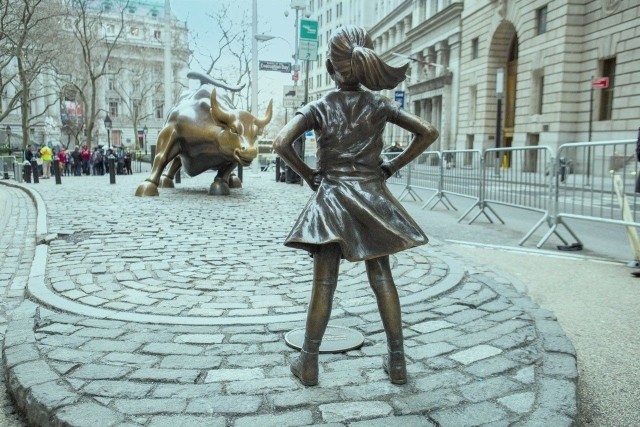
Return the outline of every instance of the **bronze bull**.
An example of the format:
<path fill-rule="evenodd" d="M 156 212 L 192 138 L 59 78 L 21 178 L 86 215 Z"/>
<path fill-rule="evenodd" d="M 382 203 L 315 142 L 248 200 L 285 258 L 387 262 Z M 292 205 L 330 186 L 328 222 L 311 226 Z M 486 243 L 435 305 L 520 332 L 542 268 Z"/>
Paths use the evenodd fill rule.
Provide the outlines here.
<path fill-rule="evenodd" d="M 241 181 L 231 174 L 237 165 L 248 166 L 257 156 L 256 140 L 272 117 L 272 99 L 268 105 L 265 117 L 259 119 L 245 111 L 222 106 L 217 98 L 214 86 L 205 84 L 192 94 L 180 100 L 170 113 L 163 128 L 158 136 L 155 156 L 150 176 L 136 190 L 135 196 L 158 196 L 158 186 L 165 188 L 174 188 L 173 181 L 175 175 L 181 167 L 189 176 L 196 176 L 210 169 L 218 172 L 209 190 L 210 195 L 228 195 L 231 188 L 241 188 Z M 168 170 L 165 174 L 161 173 L 170 162 Z"/>

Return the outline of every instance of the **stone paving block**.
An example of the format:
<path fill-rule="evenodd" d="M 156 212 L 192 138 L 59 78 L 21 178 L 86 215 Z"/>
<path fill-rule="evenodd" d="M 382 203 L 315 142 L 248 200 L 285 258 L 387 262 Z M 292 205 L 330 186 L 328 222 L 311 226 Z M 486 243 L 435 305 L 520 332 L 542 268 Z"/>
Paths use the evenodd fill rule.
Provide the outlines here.
<path fill-rule="evenodd" d="M 169 369 L 147 368 L 142 368 L 135 371 L 129 375 L 129 378 L 134 380 L 163 382 L 174 383 L 194 383 L 198 377 L 200 371 L 187 369 Z"/>
<path fill-rule="evenodd" d="M 154 389 L 150 397 L 163 398 L 200 398 L 204 396 L 214 396 L 222 394 L 223 383 L 210 383 L 208 384 L 157 384 Z"/>
<path fill-rule="evenodd" d="M 18 386 L 26 390 L 27 389 L 35 385 L 57 380 L 60 377 L 52 370 L 49 367 L 44 361 L 40 360 L 30 361 L 16 366 L 11 369 L 10 382 L 12 389 L 16 389 Z M 16 387 L 12 386 L 16 383 Z"/>
<path fill-rule="evenodd" d="M 270 366 L 283 365 L 285 362 L 284 356 L 281 354 L 257 353 L 258 354 L 244 355 L 230 356 L 225 359 L 228 366 L 233 367 L 266 367 Z"/>
<path fill-rule="evenodd" d="M 450 387 L 466 384 L 472 381 L 472 377 L 456 370 L 445 370 L 447 371 L 436 372 L 432 374 L 429 374 L 424 377 L 415 380 L 414 385 L 417 390 L 424 391 L 430 391 L 440 387 L 444 384 Z"/>
<path fill-rule="evenodd" d="M 414 427 L 435 427 L 435 424 L 430 421 L 426 416 L 414 415 L 410 415 L 408 416 L 400 416 L 388 417 L 371 420 L 361 421 L 350 423 L 348 427 L 387 427 L 391 426 Z"/>
<path fill-rule="evenodd" d="M 141 398 L 146 396 L 154 386 L 154 384 L 129 381 L 101 380 L 94 381 L 89 381 L 83 388 L 81 392 L 96 396 L 119 398 Z M 171 397 L 169 396 L 157 396 L 160 397 Z"/>
<path fill-rule="evenodd" d="M 224 427 L 227 425 L 226 420 L 224 417 L 214 415 L 210 416 L 195 416 L 179 415 L 167 416 L 164 415 L 160 416 L 152 416 L 147 427 Z"/>
<path fill-rule="evenodd" d="M 263 398 L 259 396 L 209 396 L 211 397 L 194 399 L 189 402 L 185 412 L 191 414 L 228 414 L 232 415 L 257 413 L 263 402 Z"/>
<path fill-rule="evenodd" d="M 141 346 L 141 344 L 133 341 L 110 340 L 106 339 L 96 339 L 94 340 L 90 340 L 86 342 L 81 346 L 80 345 L 80 350 L 90 351 L 107 352 L 132 352 L 137 349 Z"/>
<path fill-rule="evenodd" d="M 271 404 L 275 410 L 288 409 L 309 405 L 309 401 L 315 404 L 319 404 L 342 401 L 342 398 L 338 390 L 322 387 L 305 387 L 305 388 L 287 392 L 270 394 L 268 397 L 270 400 Z"/>
<path fill-rule="evenodd" d="M 437 409 L 459 405 L 460 403 L 466 401 L 454 389 L 441 386 L 425 393 L 410 393 L 391 398 L 391 403 L 397 414 L 407 415 L 412 414 L 420 414 Z"/>
<path fill-rule="evenodd" d="M 71 348 L 58 348 L 46 354 L 49 359 L 57 360 L 63 362 L 88 363 L 92 362 L 98 359 L 105 354 L 100 352 L 94 351 L 90 351 L 78 350 Z"/>
<path fill-rule="evenodd" d="M 236 418 L 234 427 L 254 427 L 258 426 L 263 427 L 292 427 L 308 425 L 313 423 L 313 417 L 311 411 L 307 410 L 301 410 L 280 414 L 268 414 Z"/>
<path fill-rule="evenodd" d="M 151 414 L 174 413 L 180 413 L 185 409 L 187 404 L 185 399 L 175 398 L 162 398 L 154 399 L 145 398 L 141 399 L 114 399 L 114 407 L 119 411 L 129 415 Z"/>
<path fill-rule="evenodd" d="M 184 334 L 176 336 L 175 341 L 176 343 L 197 344 L 219 344 L 223 342 L 224 336 L 223 334 Z"/>
<path fill-rule="evenodd" d="M 342 422 L 344 423 L 356 420 L 361 420 L 369 418 L 377 418 L 392 415 L 393 409 L 386 401 L 353 401 L 338 403 L 323 404 L 318 407 L 322 415 L 322 419 L 326 422 Z"/>
<path fill-rule="evenodd" d="M 11 368 L 18 364 L 29 361 L 34 361 L 40 359 L 40 354 L 37 348 L 34 344 L 29 343 L 27 344 L 22 344 L 7 348 L 5 348 L 4 353 L 5 366 L 8 368 Z"/>
<path fill-rule="evenodd" d="M 114 365 L 120 365 L 140 367 L 151 366 L 155 365 L 160 358 L 160 357 L 152 355 L 148 355 L 126 352 L 111 352 L 99 360 L 102 362 Z"/>
<path fill-rule="evenodd" d="M 449 356 L 450 358 L 455 360 L 465 365 L 500 354 L 502 350 L 498 348 L 487 345 L 480 345 L 455 353 Z"/>
<path fill-rule="evenodd" d="M 117 328 L 108 328 L 110 329 L 102 328 L 98 328 L 86 327 L 81 329 L 80 329 L 73 334 L 73 336 L 85 337 L 94 338 L 114 338 L 118 337 L 124 333 L 123 329 Z"/>
<path fill-rule="evenodd" d="M 497 422 L 507 417 L 506 411 L 501 408 L 496 404 L 488 402 L 483 402 L 467 405 L 433 411 L 429 416 L 440 425 L 445 426 L 468 427 Z"/>
<path fill-rule="evenodd" d="M 98 404 L 89 402 L 87 403 L 80 403 L 73 405 L 63 407 L 56 413 L 56 417 L 60 425 L 65 425 L 81 427 L 112 426 L 120 422 L 125 418 L 122 414 Z"/>
<path fill-rule="evenodd" d="M 244 369 L 219 369 L 209 370 L 205 379 L 205 383 L 227 381 L 241 381 L 261 379 L 264 378 L 264 373 L 262 369 L 256 368 L 248 368 Z"/>
<path fill-rule="evenodd" d="M 174 355 L 162 357 L 159 367 L 162 368 L 176 368 L 199 369 L 215 369 L 219 368 L 222 362 L 222 358 L 214 356 L 196 356 Z"/>
<path fill-rule="evenodd" d="M 422 360 L 420 359 L 428 358 L 441 355 L 446 354 L 458 349 L 458 347 L 452 345 L 445 342 L 438 342 L 429 344 L 412 347 L 410 351 L 407 351 L 407 354 L 410 354 L 413 359 Z"/>
<path fill-rule="evenodd" d="M 101 364 L 84 364 L 70 374 L 69 377 L 74 378 L 95 380 L 102 379 L 118 379 L 123 377 L 132 370 L 128 367 L 107 365 Z"/>
<path fill-rule="evenodd" d="M 574 382 L 562 379 L 556 379 L 542 376 L 537 382 L 539 384 L 538 407 L 546 409 L 550 411 L 559 412 L 574 418 L 577 412 L 576 395 L 576 386 Z"/>
<path fill-rule="evenodd" d="M 545 353 L 542 358 L 542 374 L 550 376 L 559 377 L 571 380 L 577 379 L 578 375 L 576 360 L 572 355 L 557 353 Z"/>
<path fill-rule="evenodd" d="M 477 377 L 486 377 L 504 373 L 519 366 L 517 363 L 501 355 L 493 357 L 476 362 L 466 367 L 465 371 Z"/>
<path fill-rule="evenodd" d="M 188 344 L 172 343 L 151 343 L 144 346 L 141 350 L 141 352 L 145 353 L 165 355 L 171 354 L 190 355 L 198 355 L 204 351 L 203 347 Z"/>
<path fill-rule="evenodd" d="M 443 320 L 433 320 L 431 321 L 427 321 L 417 324 L 411 326 L 411 328 L 419 332 L 424 333 L 428 333 L 436 331 L 443 329 L 450 328 L 457 325 Z"/>
<path fill-rule="evenodd" d="M 523 388 L 523 385 L 504 377 L 492 377 L 460 386 L 459 389 L 462 395 L 467 401 L 474 402 L 486 401 L 491 399 L 510 394 Z"/>
<path fill-rule="evenodd" d="M 528 413 L 531 409 L 535 401 L 535 393 L 531 392 L 525 392 L 523 393 L 518 393 L 511 395 L 498 399 L 498 402 L 502 404 L 512 411 L 519 413 Z"/>

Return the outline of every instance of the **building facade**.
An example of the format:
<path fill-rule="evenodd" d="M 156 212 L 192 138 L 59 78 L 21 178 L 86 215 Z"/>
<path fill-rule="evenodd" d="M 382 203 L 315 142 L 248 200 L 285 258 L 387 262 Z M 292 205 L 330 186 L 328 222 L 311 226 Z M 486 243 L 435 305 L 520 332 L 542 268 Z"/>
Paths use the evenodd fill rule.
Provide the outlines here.
<path fill-rule="evenodd" d="M 165 44 L 169 42 L 170 50 L 169 61 L 172 77 L 169 82 L 173 101 L 188 85 L 186 75 L 190 55 L 187 25 L 170 14 L 169 19 L 165 19 L 165 0 L 130 0 L 124 12 L 124 27 L 107 64 L 108 74 L 98 79 L 96 91 L 98 117 L 94 128 L 93 145 L 114 146 L 134 149 L 153 144 L 164 122 L 167 111 L 164 92 L 167 56 L 164 51 Z M 72 62 L 81 58 L 80 45 L 71 42 L 68 46 L 70 62 L 61 67 L 58 77 L 49 70 L 39 77 L 31 89 L 35 93 L 30 108 L 34 119 L 30 125 L 31 143 L 37 145 L 75 144 L 76 139 L 81 145 L 86 137 L 85 129 L 74 128 L 75 134 L 71 134 L 70 122 L 81 123 L 86 119 L 87 108 L 74 88 L 81 73 L 73 70 L 80 69 L 81 64 Z M 117 35 L 120 30 L 121 15 L 111 0 L 95 1 L 96 13 L 100 15 L 102 36 L 108 39 Z M 2 128 L 11 127 L 14 142 L 22 139 L 18 133 L 21 128 L 20 110 L 15 110 L 2 122 Z M 112 123 L 109 142 L 103 120 L 108 112 Z M 92 55 L 107 55 L 104 50 L 96 48 Z M 5 102 L 14 94 L 6 92 L 0 102 Z M 16 86 L 7 90 L 18 90 Z M 84 96 L 91 96 L 88 90 Z"/>
<path fill-rule="evenodd" d="M 386 94 L 391 99 L 397 98 L 396 92 L 403 94 L 405 108 L 433 123 L 441 130 L 441 136 L 434 149 L 479 149 L 544 145 L 554 147 L 567 142 L 595 141 L 634 138 L 639 125 L 640 85 L 632 77 L 640 67 L 640 42 L 638 26 L 640 19 L 640 4 L 634 0 L 591 0 L 580 2 L 561 0 L 378 0 L 362 4 L 357 0 L 310 0 L 311 18 L 319 21 L 321 59 L 310 68 L 310 99 L 316 99 L 333 88 L 324 67 L 329 32 L 342 25 L 354 24 L 366 27 L 374 41 L 376 51 L 390 64 L 397 65 L 410 61 L 410 74 L 402 85 Z M 407 144 L 409 136 L 390 126 L 385 135 L 385 142 Z M 360 8 L 360 15 L 344 13 L 352 8 Z M 498 133 L 498 98 L 502 108 Z M 607 87 L 593 87 L 593 79 L 601 86 L 604 81 L 606 77 Z"/>

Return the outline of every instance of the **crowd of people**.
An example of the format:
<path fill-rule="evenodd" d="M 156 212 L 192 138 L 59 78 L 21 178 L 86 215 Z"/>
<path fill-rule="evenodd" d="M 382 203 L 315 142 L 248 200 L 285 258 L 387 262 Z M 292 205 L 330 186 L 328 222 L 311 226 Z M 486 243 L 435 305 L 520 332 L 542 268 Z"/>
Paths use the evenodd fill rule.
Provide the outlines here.
<path fill-rule="evenodd" d="M 132 174 L 132 156 L 130 151 L 121 147 L 115 148 L 104 149 L 102 145 L 92 150 L 85 144 L 80 147 L 76 146 L 73 150 L 67 150 L 64 146 L 60 146 L 53 149 L 46 145 L 39 147 L 29 147 L 25 150 L 24 158 L 30 162 L 35 158 L 40 172 L 39 175 L 44 179 L 48 179 L 56 173 L 53 169 L 54 159 L 58 159 L 59 172 L 61 176 L 103 175 L 109 173 L 109 158 L 113 155 L 115 159 L 115 170 L 118 175 L 128 174 Z"/>

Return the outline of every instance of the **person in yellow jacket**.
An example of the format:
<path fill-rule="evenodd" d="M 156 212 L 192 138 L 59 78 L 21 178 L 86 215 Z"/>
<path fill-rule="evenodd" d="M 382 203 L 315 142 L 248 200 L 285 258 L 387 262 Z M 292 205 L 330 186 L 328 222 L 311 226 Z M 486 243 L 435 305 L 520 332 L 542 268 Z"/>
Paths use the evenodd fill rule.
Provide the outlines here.
<path fill-rule="evenodd" d="M 43 166 L 43 178 L 48 179 L 51 177 L 51 163 L 53 155 L 51 148 L 45 145 L 40 149 L 40 153 L 43 163 L 42 168 Z"/>

